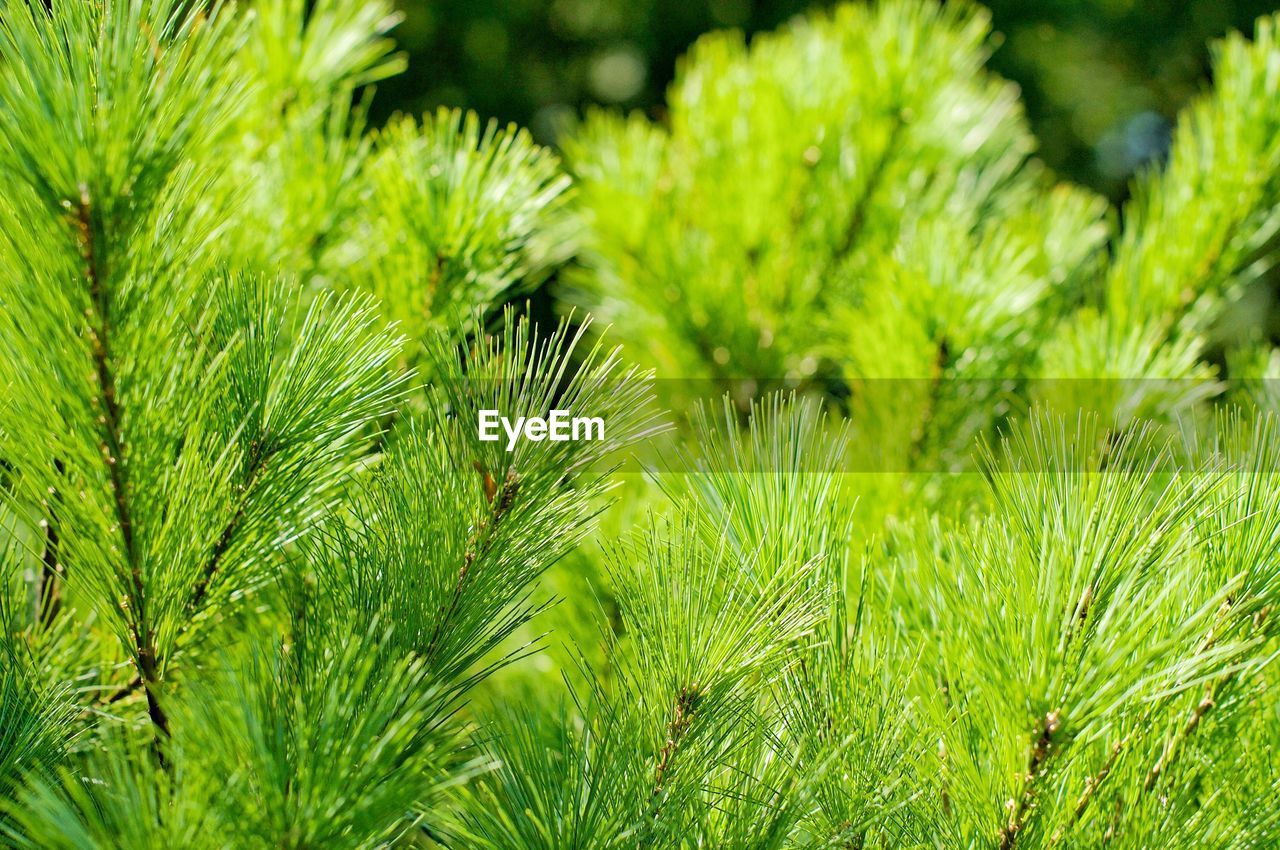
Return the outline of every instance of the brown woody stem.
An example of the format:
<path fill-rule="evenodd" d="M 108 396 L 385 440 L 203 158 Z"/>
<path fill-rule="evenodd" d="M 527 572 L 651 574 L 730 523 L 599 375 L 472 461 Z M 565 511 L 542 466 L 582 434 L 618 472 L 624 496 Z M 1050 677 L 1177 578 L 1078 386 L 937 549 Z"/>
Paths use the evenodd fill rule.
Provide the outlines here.
<path fill-rule="evenodd" d="M 1024 828 L 1035 804 L 1036 786 L 1055 742 L 1054 737 L 1061 725 L 1059 711 L 1055 710 L 1048 713 L 1044 718 L 1039 735 L 1033 744 L 1026 775 L 1019 798 L 1011 807 L 1010 818 L 1005 827 L 1001 829 L 998 835 L 1000 850 L 1009 850 L 1015 846 L 1020 833 Z"/>
<path fill-rule="evenodd" d="M 664 783 L 668 773 L 673 766 L 676 755 L 692 723 L 694 714 L 704 694 L 696 682 L 682 688 L 674 704 L 671 718 L 667 726 L 664 742 L 659 752 L 655 772 L 654 786 L 652 792 L 654 800 L 653 817 L 657 818 L 661 811 L 661 796 L 664 789 Z"/>
<path fill-rule="evenodd" d="M 159 673 L 153 634 L 147 616 L 145 586 L 136 545 L 134 524 L 130 509 L 126 451 L 121 429 L 121 413 L 112 362 L 110 301 L 105 282 L 105 263 L 99 248 L 101 225 L 95 214 L 88 187 L 81 185 L 73 222 L 77 233 L 84 276 L 88 284 L 91 304 L 90 343 L 98 394 L 94 405 L 98 407 L 101 432 L 99 450 L 107 469 L 117 522 L 128 568 L 127 610 L 136 664 L 147 694 L 149 716 L 160 735 L 168 736 L 168 718 L 159 703 Z"/>

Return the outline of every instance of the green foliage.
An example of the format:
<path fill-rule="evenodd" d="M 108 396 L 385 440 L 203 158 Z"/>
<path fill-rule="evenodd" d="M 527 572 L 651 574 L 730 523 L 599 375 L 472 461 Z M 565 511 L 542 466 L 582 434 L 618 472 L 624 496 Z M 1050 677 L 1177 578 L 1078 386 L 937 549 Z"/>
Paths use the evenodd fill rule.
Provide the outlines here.
<path fill-rule="evenodd" d="M 435 326 L 457 327 L 476 304 L 493 303 L 517 283 L 534 284 L 572 252 L 572 242 L 561 213 L 568 183 L 550 152 L 532 145 L 527 133 L 511 127 L 500 131 L 493 122 L 483 128 L 475 114 L 441 111 L 418 126 L 408 119 L 393 124 L 379 134 L 377 148 L 366 168 L 365 216 L 350 224 L 353 259 L 349 273 L 354 281 L 377 294 L 386 307 L 416 337 Z"/>
<path fill-rule="evenodd" d="M 1052 181 L 1029 155 L 1035 146 L 1010 86 L 985 72 L 987 17 L 969 7 L 888 2 L 840 9 L 746 43 L 733 33 L 708 36 L 685 61 L 672 90 L 668 122 L 594 114 L 568 147 L 588 224 L 588 273 L 574 277 L 569 296 L 614 324 L 618 338 L 673 381 L 671 404 L 726 391 L 744 408 L 762 385 L 795 387 L 829 395 L 856 420 L 888 469 L 925 468 L 967 454 L 972 436 L 1000 423 L 1011 393 L 1126 419 L 1184 411 L 1211 394 L 1223 348 L 1236 380 L 1256 376 L 1236 350 L 1257 340 L 1220 338 L 1220 329 L 1273 261 L 1274 201 L 1271 188 L 1274 21 L 1262 19 L 1254 42 L 1233 35 L 1216 52 L 1215 86 L 1182 120 L 1168 170 L 1140 179 L 1108 259 L 1109 226 L 1100 199 Z"/>
<path fill-rule="evenodd" d="M 1080 376 L 1150 377 L 1177 380 L 1204 375 L 1208 371 L 1199 361 L 1211 346 L 1226 349 L 1228 358 L 1250 338 L 1218 340 L 1220 320 L 1232 302 L 1241 300 L 1275 262 L 1276 200 L 1273 130 L 1280 117 L 1275 108 L 1276 17 L 1260 18 L 1254 42 L 1234 34 L 1216 47 L 1214 89 L 1182 114 L 1168 168 L 1139 182 L 1126 212 L 1126 230 L 1116 247 L 1114 260 L 1102 282 L 1101 316 L 1091 309 L 1063 326 L 1045 354 L 1045 371 Z M 1163 398 L 1156 403 L 1165 409 L 1185 400 Z M 1248 371 L 1231 377 L 1248 378 L 1257 374 Z"/>
<path fill-rule="evenodd" d="M 0 388 L 5 534 L 0 775 L 5 835 L 29 846 L 367 846 L 414 833 L 444 790 L 481 764 L 459 751 L 464 693 L 504 659 L 489 652 L 543 605 L 529 602 L 530 583 L 586 533 L 605 483 L 588 468 L 649 430 L 646 378 L 601 348 L 587 353 L 565 393 L 576 336 L 539 342 L 511 315 L 501 344 L 482 337 L 465 363 L 450 353 L 469 328 L 447 316 L 479 315 L 516 282 L 537 279 L 567 248 L 553 237 L 566 180 L 524 134 L 481 129 L 475 116 L 444 115 L 420 128 L 408 122 L 371 143 L 350 103 L 353 90 L 393 71 L 387 8 L 376 4 L 271 2 L 202 12 L 169 0 L 5 5 L 0 26 L 0 166 L 10 187 L 0 208 Z M 474 400 L 544 412 L 553 398 L 611 416 L 610 435 L 600 444 L 501 457 L 459 436 L 474 430 Z M 436 388 L 423 391 L 403 368 L 422 345 L 407 342 L 394 323 L 429 342 Z M 401 238 L 412 219 L 430 225 L 414 239 Z M 488 375 L 479 397 L 467 381 Z M 410 286 L 402 303 L 386 287 Z"/>
<path fill-rule="evenodd" d="M 1011 87 L 983 71 L 987 26 L 979 10 L 904 0 L 845 8 L 751 43 L 713 35 L 685 63 L 667 125 L 597 115 L 571 150 L 578 191 L 526 134 L 449 112 L 365 134 L 361 87 L 396 70 L 384 3 L 272 1 L 200 12 L 174 0 L 32 4 L 12 0 L 0 25 L 0 459 L 0 837 L 21 848 L 314 847 L 668 848 L 1270 846 L 1277 843 L 1277 688 L 1280 431 L 1264 410 L 1275 353 L 1248 339 L 1213 360 L 1211 326 L 1271 258 L 1274 20 L 1222 47 L 1217 86 L 1185 121 L 1167 173 L 1147 177 L 1115 240 L 1103 203 L 1044 172 Z M 541 331 L 499 301 L 558 272 L 617 330 L 605 338 L 586 320 Z M 604 421 L 601 440 L 481 440 L 479 417 L 491 409 L 512 420 L 562 410 Z M 618 472 L 674 419 L 685 442 L 662 448 L 645 481 Z M 941 474 L 975 447 L 985 437 L 974 472 Z M 1226 396 L 1217 377 L 1258 378 Z M 559 615 L 569 642 L 544 638 Z"/>
<path fill-rule="evenodd" d="M 11 545 L 7 545 L 0 555 L 0 578 L 4 583 L 4 593 L 0 595 L 0 657 L 5 675 L 0 684 L 0 789 L 0 796 L 7 799 L 13 793 L 17 777 L 25 775 L 42 775 L 56 766 L 64 755 L 77 733 L 72 702 L 64 684 L 42 679 L 39 654 L 24 641 L 20 626 L 20 613 L 14 610 L 16 570 L 21 558 Z"/>
<path fill-rule="evenodd" d="M 969 7 L 887 2 L 871 8 L 848 6 L 746 44 L 735 34 L 709 35 L 694 49 L 672 89 L 669 127 L 605 115 L 593 116 L 569 149 L 591 229 L 591 274 L 579 279 L 582 303 L 616 324 L 620 338 L 650 359 L 664 376 L 694 379 L 690 395 L 727 391 L 745 405 L 761 381 L 854 395 L 851 407 L 882 419 L 891 405 L 896 415 L 872 440 L 903 433 L 916 439 L 894 448 L 909 465 L 921 451 L 930 457 L 930 420 L 968 427 L 941 437 L 966 446 L 973 430 L 962 411 L 989 405 L 997 386 L 980 383 L 1030 372 L 1037 343 L 1061 310 L 1081 300 L 1107 234 L 1100 201 L 1068 186 L 1049 189 L 1041 168 L 1028 157 L 1034 146 L 1012 86 L 983 72 L 988 19 Z M 877 393 L 881 379 L 896 380 L 895 390 Z"/>
<path fill-rule="evenodd" d="M 623 625 L 589 696 L 575 699 L 578 710 L 528 724 L 516 715 L 500 724 L 492 748 L 504 767 L 478 780 L 479 796 L 466 809 L 479 846 L 778 846 L 1055 846 L 1064 841 L 1092 846 L 1105 832 L 1132 846 L 1246 845 L 1274 840 L 1274 826 L 1260 808 L 1274 781 L 1274 700 L 1265 696 L 1275 646 L 1272 619 L 1276 515 L 1267 481 L 1274 477 L 1275 426 L 1223 419 L 1220 449 L 1199 463 L 1171 465 L 1173 448 L 1149 432 L 1107 441 L 1096 427 L 1039 415 L 987 459 L 986 495 L 972 518 L 895 537 L 861 557 L 848 530 L 852 494 L 834 471 L 819 475 L 796 465 L 755 474 L 740 435 L 721 426 L 702 433 L 721 465 L 696 475 L 695 496 L 678 496 L 673 520 L 656 520 L 635 546 L 619 551 L 616 584 Z M 780 406 L 755 420 L 744 440 L 762 446 L 840 451 L 841 436 L 823 435 L 813 414 Z M 1266 778 L 1238 804 L 1247 817 L 1208 823 L 1203 810 L 1219 805 L 1221 787 L 1240 790 L 1241 757 Z M 1249 756 L 1199 723 L 1249 724 Z M 771 524 L 781 504 L 799 508 L 790 527 Z M 594 843 L 579 836 L 583 823 L 608 824 Z M 1220 746 L 1217 757 L 1182 750 Z"/>

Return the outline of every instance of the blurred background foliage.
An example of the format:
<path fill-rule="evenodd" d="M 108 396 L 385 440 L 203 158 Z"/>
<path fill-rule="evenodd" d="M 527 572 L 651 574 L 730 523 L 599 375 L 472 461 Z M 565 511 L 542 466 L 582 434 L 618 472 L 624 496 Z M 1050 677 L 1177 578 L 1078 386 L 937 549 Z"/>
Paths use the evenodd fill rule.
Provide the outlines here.
<path fill-rule="evenodd" d="M 835 4 L 800 0 L 397 0 L 404 17 L 395 38 L 409 60 L 409 72 L 382 82 L 372 108 L 375 124 L 398 112 L 419 114 L 439 106 L 459 106 L 528 127 L 538 141 L 554 144 L 586 106 L 597 104 L 637 110 L 662 118 L 664 94 L 680 57 L 698 36 L 712 29 L 737 28 L 749 34 L 772 29 L 800 12 Z M 999 40 L 988 67 L 1020 85 L 1043 160 L 1063 177 L 1098 190 L 1116 202 L 1125 199 L 1134 172 L 1166 155 L 1175 112 L 1205 86 L 1209 65 L 1208 41 L 1236 28 L 1249 33 L 1255 18 L 1276 8 L 1275 0 L 987 0 Z"/>

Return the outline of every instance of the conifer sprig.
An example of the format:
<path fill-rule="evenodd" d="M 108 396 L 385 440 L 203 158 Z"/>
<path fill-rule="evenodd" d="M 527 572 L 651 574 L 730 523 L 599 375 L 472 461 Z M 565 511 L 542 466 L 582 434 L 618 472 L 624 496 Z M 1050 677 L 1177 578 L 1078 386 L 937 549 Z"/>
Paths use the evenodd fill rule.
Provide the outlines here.
<path fill-rule="evenodd" d="M 1276 359 L 1267 344 L 1231 341 L 1221 365 L 1206 354 L 1207 327 L 1272 261 L 1275 20 L 1218 48 L 1215 85 L 1183 119 L 1167 170 L 1143 177 L 1118 237 L 1100 201 L 1044 173 L 1012 87 L 984 71 L 989 25 L 980 9 L 912 0 L 843 7 L 754 40 L 711 35 L 681 67 L 666 122 L 593 116 L 567 148 L 577 187 L 526 133 L 451 111 L 366 133 L 362 87 L 398 69 L 383 0 L 278 0 L 200 10 L 178 0 L 0 3 L 0 551 L 0 841 L 20 847 L 478 847 L 482 848 L 1263 847 L 1279 843 L 1277 747 L 1280 432 L 1263 410 Z M 587 320 L 541 332 L 497 302 L 560 271 L 629 348 L 610 349 Z M 602 421 L 599 440 L 481 439 L 480 413 L 543 418 L 556 409 Z M 611 472 L 671 418 L 690 443 L 624 490 Z M 566 654 L 545 638 L 555 594 L 589 619 Z M 1204 404 L 1240 373 L 1254 377 L 1231 412 Z M 975 452 L 977 474 L 944 474 Z M 762 397 L 769 378 L 797 392 Z M 710 388 L 719 406 L 684 404 Z"/>

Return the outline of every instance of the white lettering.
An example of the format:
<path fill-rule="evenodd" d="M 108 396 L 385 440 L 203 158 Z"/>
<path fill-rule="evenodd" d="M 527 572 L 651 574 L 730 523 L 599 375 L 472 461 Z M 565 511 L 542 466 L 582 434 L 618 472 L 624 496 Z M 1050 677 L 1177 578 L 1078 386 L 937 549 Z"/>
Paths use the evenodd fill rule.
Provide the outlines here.
<path fill-rule="evenodd" d="M 599 417 L 578 417 L 573 419 L 572 426 L 572 439 L 576 441 L 581 440 L 587 441 L 604 439 L 604 420 Z M 583 428 L 583 435 L 579 435 L 579 426 Z"/>
<path fill-rule="evenodd" d="M 499 424 L 499 414 L 497 410 L 479 410 L 479 424 L 478 431 L 480 441 L 498 441 L 499 436 L 496 430 Z"/>
<path fill-rule="evenodd" d="M 506 437 L 506 448 L 509 453 L 513 451 L 521 438 L 535 442 L 547 440 L 555 442 L 604 440 L 604 420 L 600 417 L 573 417 L 568 410 L 556 409 L 549 411 L 549 417 L 517 417 L 513 420 L 500 415 L 499 410 L 479 410 L 478 435 L 481 441 L 491 442 L 500 440 L 499 426 Z"/>
<path fill-rule="evenodd" d="M 517 417 L 514 425 L 504 416 L 502 420 L 503 427 L 508 437 L 507 452 L 513 451 L 522 428 L 526 422 L 525 417 Z"/>
<path fill-rule="evenodd" d="M 571 425 L 568 411 L 564 410 L 552 410 L 549 422 L 549 440 L 557 442 L 570 440 L 570 429 Z"/>

